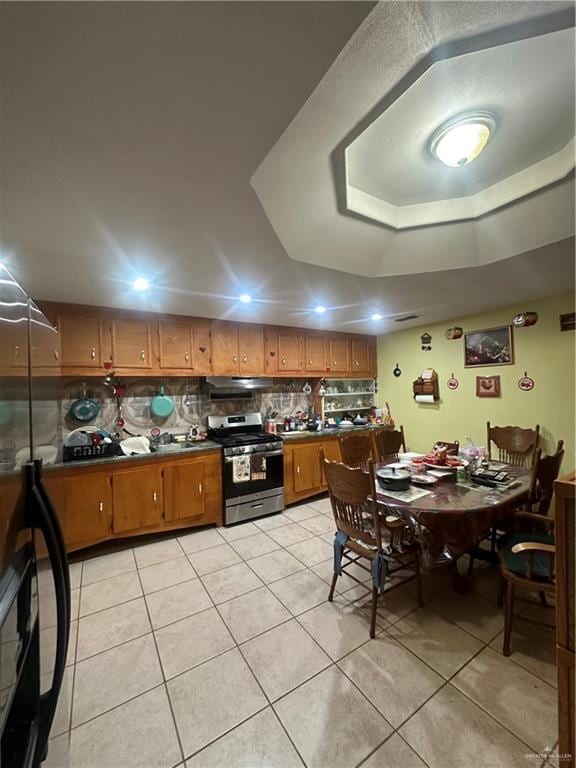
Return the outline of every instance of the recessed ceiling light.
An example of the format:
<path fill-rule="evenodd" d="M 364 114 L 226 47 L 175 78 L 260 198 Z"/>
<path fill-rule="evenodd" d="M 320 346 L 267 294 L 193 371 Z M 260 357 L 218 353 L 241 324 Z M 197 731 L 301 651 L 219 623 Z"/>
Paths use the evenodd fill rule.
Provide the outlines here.
<path fill-rule="evenodd" d="M 319 305 L 315 307 L 314 311 L 318 314 L 322 314 L 326 312 L 326 307 L 322 305 Z"/>
<path fill-rule="evenodd" d="M 239 296 L 239 301 L 242 303 L 247 304 L 251 302 L 252 301 L 252 297 L 248 294 L 243 294 Z"/>
<path fill-rule="evenodd" d="M 132 286 L 135 291 L 142 292 L 147 291 L 150 287 L 149 280 L 143 277 L 138 277 L 133 281 Z"/>
<path fill-rule="evenodd" d="M 494 116 L 487 112 L 475 112 L 458 116 L 441 126 L 433 135 L 430 142 L 430 150 L 433 156 L 449 167 L 462 167 L 473 161 L 485 148 L 495 128 L 496 122 Z"/>
<path fill-rule="evenodd" d="M 382 320 L 382 315 L 378 313 L 374 313 L 371 317 L 371 320 L 375 321 L 379 321 Z"/>

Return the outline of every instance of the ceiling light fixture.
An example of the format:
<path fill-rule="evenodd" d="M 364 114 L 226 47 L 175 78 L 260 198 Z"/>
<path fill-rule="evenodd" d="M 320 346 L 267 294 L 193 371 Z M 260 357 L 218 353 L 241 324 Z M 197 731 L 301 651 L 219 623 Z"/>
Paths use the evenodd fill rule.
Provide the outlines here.
<path fill-rule="evenodd" d="M 449 121 L 440 127 L 433 135 L 430 142 L 430 150 L 433 156 L 449 167 L 462 167 L 473 161 L 485 148 L 494 131 L 496 124 L 494 116 L 487 112 L 474 112 L 461 115 Z"/>
<path fill-rule="evenodd" d="M 326 307 L 321 305 L 319 305 L 315 307 L 314 311 L 318 314 L 322 314 L 326 312 Z"/>
<path fill-rule="evenodd" d="M 252 301 L 252 297 L 248 294 L 243 294 L 239 296 L 239 300 L 241 303 L 248 304 Z"/>
<path fill-rule="evenodd" d="M 132 282 L 132 287 L 135 291 L 142 292 L 146 291 L 150 288 L 150 284 L 148 279 L 144 277 L 138 277 Z"/>
<path fill-rule="evenodd" d="M 371 317 L 371 320 L 376 321 L 378 321 L 382 320 L 382 315 L 378 313 L 374 313 Z"/>

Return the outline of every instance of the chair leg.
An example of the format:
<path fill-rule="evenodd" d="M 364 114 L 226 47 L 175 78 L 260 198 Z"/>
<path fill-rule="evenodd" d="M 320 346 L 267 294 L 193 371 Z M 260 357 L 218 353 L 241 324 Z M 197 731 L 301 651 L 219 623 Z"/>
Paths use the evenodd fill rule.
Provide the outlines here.
<path fill-rule="evenodd" d="M 473 575 L 474 563 L 474 557 L 469 551 L 469 554 L 468 577 L 470 577 Z"/>
<path fill-rule="evenodd" d="M 497 542 L 497 531 L 496 527 L 493 527 L 491 533 L 491 552 L 495 554 Z"/>
<path fill-rule="evenodd" d="M 416 575 L 417 597 L 420 608 L 424 606 L 423 590 L 422 587 L 420 565 L 420 557 L 419 552 L 415 552 L 414 568 Z"/>
<path fill-rule="evenodd" d="M 330 590 L 328 598 L 329 601 L 333 601 L 333 598 L 338 575 L 335 571 L 332 578 L 332 580 Z"/>
<path fill-rule="evenodd" d="M 376 618 L 378 595 L 378 588 L 373 585 L 372 588 L 372 597 L 371 614 L 370 635 L 371 639 L 375 637 Z"/>
<path fill-rule="evenodd" d="M 508 582 L 506 586 L 505 617 L 505 623 L 503 647 L 503 653 L 506 657 L 510 655 L 510 643 L 514 611 L 514 602 L 515 586 L 512 582 Z"/>
<path fill-rule="evenodd" d="M 547 608 L 549 604 L 548 604 L 545 592 L 541 591 L 539 591 L 539 597 L 541 605 Z"/>

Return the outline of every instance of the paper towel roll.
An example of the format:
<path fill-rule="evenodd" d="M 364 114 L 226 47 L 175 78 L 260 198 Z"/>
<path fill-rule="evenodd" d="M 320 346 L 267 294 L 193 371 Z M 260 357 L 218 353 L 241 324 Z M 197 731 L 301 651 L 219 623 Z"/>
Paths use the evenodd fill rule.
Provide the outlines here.
<path fill-rule="evenodd" d="M 416 395 L 415 398 L 416 402 L 423 403 L 434 403 L 434 396 L 432 395 Z"/>

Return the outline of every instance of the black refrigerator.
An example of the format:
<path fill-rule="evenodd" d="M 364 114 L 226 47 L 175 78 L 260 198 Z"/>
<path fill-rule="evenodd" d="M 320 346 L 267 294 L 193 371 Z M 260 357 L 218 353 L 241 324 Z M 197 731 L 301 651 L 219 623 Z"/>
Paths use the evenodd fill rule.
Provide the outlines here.
<path fill-rule="evenodd" d="M 64 675 L 70 630 L 70 578 L 63 538 L 56 513 L 43 484 L 43 474 L 48 470 L 43 464 L 58 465 L 58 454 L 60 358 L 60 335 L 4 266 L 0 266 L 0 733 L 1 741 L 0 764 L 2 768 L 35 768 L 44 760 Z"/>

